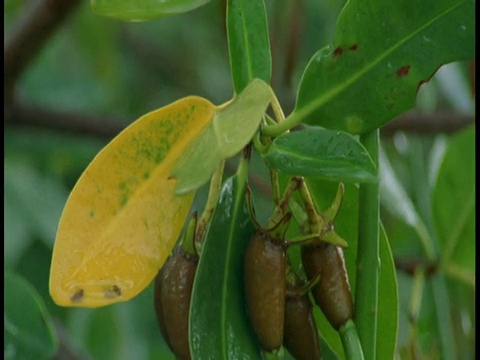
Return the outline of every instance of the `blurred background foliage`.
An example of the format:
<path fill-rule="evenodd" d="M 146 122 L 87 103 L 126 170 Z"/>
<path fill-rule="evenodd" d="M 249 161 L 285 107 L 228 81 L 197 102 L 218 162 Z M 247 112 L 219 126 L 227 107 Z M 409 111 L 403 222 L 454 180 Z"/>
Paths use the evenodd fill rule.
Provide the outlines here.
<path fill-rule="evenodd" d="M 158 330 L 153 309 L 153 291 L 151 286 L 130 302 L 93 310 L 60 308 L 53 303 L 48 294 L 49 267 L 57 223 L 69 192 L 82 172 L 95 155 L 117 133 L 94 119 L 102 119 L 117 132 L 143 114 L 189 95 L 204 96 L 216 104 L 226 102 L 233 94 L 225 29 L 225 2 L 213 0 L 205 6 L 185 14 L 148 22 L 123 22 L 95 16 L 88 1 L 82 1 L 42 48 L 15 84 L 14 98 L 48 111 L 62 112 L 61 126 L 40 123 L 28 126 L 15 121 L 15 112 L 4 126 L 4 244 L 5 298 L 13 294 L 17 285 L 27 283 L 25 291 L 13 302 L 5 303 L 5 358 L 108 359 L 173 359 Z M 419 90 L 416 108 L 406 115 L 414 119 L 438 118 L 438 123 L 427 132 L 421 126 L 396 127 L 382 131 L 382 217 L 397 263 L 400 301 L 400 320 L 396 355 L 403 359 L 475 359 L 475 326 L 474 145 L 474 105 L 472 64 L 461 62 L 442 67 L 432 79 Z M 336 19 L 345 1 L 333 0 L 267 0 L 273 63 L 272 85 L 287 115 L 293 108 L 297 85 L 304 68 L 315 51 L 328 44 L 333 37 Z M 268 172 L 259 157 L 253 158 L 250 174 L 259 220 L 265 219 L 271 209 Z M 39 305 L 38 312 L 52 331 L 49 339 L 42 327 L 30 334 L 9 327 L 11 317 L 26 317 L 34 296 Z M 4 4 L 4 29 L 6 39 L 33 1 L 6 0 Z M 87 135 L 69 128 L 69 120 L 78 115 L 83 116 L 90 128 Z M 193 210 L 202 210 L 206 197 L 207 186 L 198 191 Z M 24 354 L 7 345 L 7 341 L 31 349 Z M 227 165 L 226 176 L 235 171 L 237 160 L 232 158 Z M 35 348 L 35 337 L 48 344 Z M 455 123 L 457 118 L 468 119 L 467 123 Z"/>

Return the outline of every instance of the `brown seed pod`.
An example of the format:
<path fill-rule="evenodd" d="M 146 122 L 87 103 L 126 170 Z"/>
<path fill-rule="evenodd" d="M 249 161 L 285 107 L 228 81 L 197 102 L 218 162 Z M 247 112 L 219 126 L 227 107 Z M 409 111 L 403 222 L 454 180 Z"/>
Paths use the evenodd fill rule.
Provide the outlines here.
<path fill-rule="evenodd" d="M 154 307 L 157 320 L 161 333 L 165 341 L 169 347 L 172 352 L 173 350 L 168 337 L 168 333 L 165 322 L 164 315 L 164 310 L 162 305 L 161 298 L 163 280 L 162 267 L 157 274 L 154 281 Z"/>
<path fill-rule="evenodd" d="M 316 360 L 321 359 L 320 341 L 319 341 L 317 328 L 313 317 L 312 308 L 312 304 L 307 294 L 301 294 L 300 286 L 300 282 L 297 276 L 292 272 L 287 275 L 287 290 L 285 314 L 284 337 L 284 345 L 290 353 L 296 360 Z"/>
<path fill-rule="evenodd" d="M 310 280 L 319 275 L 319 280 L 312 290 L 312 293 L 316 302 L 320 307 L 331 325 L 337 330 L 350 319 L 353 319 L 353 302 L 351 293 L 342 250 L 340 247 L 324 242 L 320 242 L 313 245 L 307 245 L 302 247 L 302 262 L 306 275 Z"/>
<path fill-rule="evenodd" d="M 277 350 L 282 347 L 285 311 L 286 283 L 285 275 L 286 267 L 286 258 L 284 242 L 276 241 L 271 238 L 269 232 L 263 229 L 259 229 L 250 242 L 247 248 L 245 256 L 245 292 L 247 308 L 252 325 L 255 332 L 263 349 L 270 352 Z"/>
<path fill-rule="evenodd" d="M 159 326 L 167 342 L 174 353 L 181 359 L 191 359 L 188 337 L 188 324 L 190 303 L 193 283 L 198 262 L 198 256 L 187 253 L 178 245 L 157 275 L 155 282 L 154 296 L 156 313 Z"/>

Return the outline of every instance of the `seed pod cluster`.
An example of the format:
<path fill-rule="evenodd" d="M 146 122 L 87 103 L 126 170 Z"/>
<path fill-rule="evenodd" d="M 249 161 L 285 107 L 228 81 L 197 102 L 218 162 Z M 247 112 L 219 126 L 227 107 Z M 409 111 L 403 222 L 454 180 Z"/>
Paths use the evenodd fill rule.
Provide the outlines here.
<path fill-rule="evenodd" d="M 314 360 L 321 359 L 320 342 L 318 337 L 318 333 L 316 325 L 314 321 L 312 310 L 312 304 L 308 295 L 302 292 L 299 279 L 293 271 L 287 273 L 287 292 L 285 310 L 284 339 L 284 345 L 290 353 L 296 360 Z"/>
<path fill-rule="evenodd" d="M 312 290 L 315 301 L 319 306 L 332 326 L 337 330 L 349 320 L 353 318 L 353 303 L 342 250 L 340 247 L 321 241 L 314 244 L 303 246 L 301 253 L 303 266 L 308 279 L 313 279 L 319 275 L 319 280 Z"/>
<path fill-rule="evenodd" d="M 181 246 L 177 246 L 157 275 L 155 279 L 154 288 L 154 303 L 157 320 L 162 333 L 171 350 L 181 359 L 191 359 L 188 338 L 188 323 L 190 303 L 193 283 L 198 262 L 198 255 L 193 255 L 183 250 Z"/>

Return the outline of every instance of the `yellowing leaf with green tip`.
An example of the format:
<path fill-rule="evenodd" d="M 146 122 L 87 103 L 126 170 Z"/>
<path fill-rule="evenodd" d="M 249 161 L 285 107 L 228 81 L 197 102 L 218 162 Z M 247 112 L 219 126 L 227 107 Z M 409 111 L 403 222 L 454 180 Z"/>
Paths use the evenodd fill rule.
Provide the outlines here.
<path fill-rule="evenodd" d="M 172 175 L 177 179 L 176 194 L 183 194 L 199 188 L 209 180 L 222 161 L 234 155 L 240 151 L 249 143 L 259 127 L 261 121 L 273 97 L 270 85 L 259 79 L 253 79 L 242 92 L 233 98 L 233 100 L 217 108 L 213 120 L 189 146 L 179 159 L 172 171 Z"/>
<path fill-rule="evenodd" d="M 128 127 L 99 152 L 80 178 L 71 193 L 60 220 L 53 252 L 50 276 L 50 293 L 56 304 L 64 306 L 98 307 L 129 300 L 147 287 L 163 264 L 176 242 L 193 200 L 194 191 L 181 196 L 174 194 L 176 180 L 170 177 L 172 167 L 185 149 L 212 120 L 216 107 L 208 101 L 199 97 L 187 97 L 165 107 L 146 114 Z"/>

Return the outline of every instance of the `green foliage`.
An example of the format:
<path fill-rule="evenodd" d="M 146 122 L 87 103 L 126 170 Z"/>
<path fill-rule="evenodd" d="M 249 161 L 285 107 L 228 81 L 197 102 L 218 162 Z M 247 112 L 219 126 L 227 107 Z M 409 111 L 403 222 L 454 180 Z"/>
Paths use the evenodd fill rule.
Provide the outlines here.
<path fill-rule="evenodd" d="M 347 133 L 314 127 L 310 127 L 304 130 L 289 133 L 276 138 L 263 157 L 267 165 L 273 169 L 286 174 L 313 177 L 334 181 L 353 182 L 361 183 L 366 182 L 373 182 L 377 180 L 375 166 L 365 148 L 355 139 Z"/>
<path fill-rule="evenodd" d="M 227 11 L 226 18 L 231 70 L 235 92 L 239 94 L 252 79 L 258 78 L 270 84 L 271 72 L 271 58 L 266 11 L 264 2 L 252 0 L 234 0 L 227 2 Z"/>
<path fill-rule="evenodd" d="M 475 288 L 475 173 L 475 128 L 470 128 L 452 138 L 448 146 L 437 177 L 432 196 L 432 205 L 435 227 L 439 242 L 442 269 L 450 276 Z"/>
<path fill-rule="evenodd" d="M 193 358 L 200 359 L 216 358 L 221 359 L 239 358 L 244 359 L 256 359 L 259 353 L 258 344 L 252 335 L 248 321 L 242 310 L 245 302 L 243 291 L 243 256 L 249 240 L 255 232 L 255 228 L 252 223 L 245 204 L 245 198 L 247 164 L 243 164 L 238 173 L 224 182 L 218 205 L 202 247 L 202 255 L 199 263 L 192 296 L 190 324 L 190 341 Z"/>
<path fill-rule="evenodd" d="M 53 327 L 53 322 L 45 308 L 45 304 L 31 284 L 22 277 L 12 272 L 6 272 L 4 275 L 4 288 L 6 296 L 4 307 L 4 359 L 47 359 L 52 357 L 56 352 L 58 345 L 58 340 Z"/>
<path fill-rule="evenodd" d="M 339 16 L 336 34 L 332 44 L 317 52 L 310 61 L 300 83 L 298 97 L 293 117 L 298 121 L 316 124 L 329 128 L 339 129 L 357 134 L 380 127 L 397 115 L 413 107 L 417 90 L 421 84 L 429 79 L 440 65 L 456 60 L 468 59 L 473 56 L 474 40 L 471 32 L 474 28 L 474 20 L 471 15 L 474 11 L 474 0 L 446 0 L 442 1 L 388 2 L 378 0 L 374 2 L 349 1 Z"/>
<path fill-rule="evenodd" d="M 207 3 L 210 0 L 165 0 L 161 1 L 155 0 L 128 1 L 122 0 L 91 0 L 92 10 L 100 15 L 124 20 L 133 21 L 150 20 L 166 16 L 179 14 L 190 11 Z"/>
<path fill-rule="evenodd" d="M 359 226 L 365 219 L 358 184 L 367 181 L 380 192 L 382 225 L 379 232 L 378 323 L 366 337 L 374 342 L 377 359 L 450 358 L 470 359 L 475 356 L 475 242 L 474 127 L 453 135 L 440 134 L 415 136 L 403 133 L 381 139 L 378 171 L 371 159 L 377 159 L 355 135 L 377 130 L 416 105 L 416 113 L 465 109 L 458 101 L 473 104 L 467 93 L 460 100 L 448 92 L 459 93 L 454 81 L 442 82 L 434 75 L 439 67 L 452 61 L 469 60 L 474 56 L 474 0 L 346 2 L 339 16 L 339 1 L 229 0 L 225 6 L 204 0 L 123 2 L 102 0 L 81 6 L 39 55 L 17 85 L 24 98 L 50 108 L 120 116 L 131 120 L 193 93 L 220 104 L 233 98 L 233 102 L 218 106 L 214 120 L 184 154 L 175 174 L 181 180 L 176 192 L 198 191 L 191 210 L 203 210 L 207 189 L 203 186 L 224 158 L 228 176 L 204 243 L 191 306 L 191 347 L 196 358 L 208 358 L 214 354 L 239 354 L 243 358 L 258 358 L 258 346 L 249 326 L 242 295 L 242 253 L 253 228 L 243 198 L 248 171 L 259 220 L 271 216 L 272 196 L 269 169 L 292 175 L 304 175 L 318 212 L 327 212 L 337 190 L 337 181 L 345 182 L 345 195 L 334 224 L 336 233 L 350 244 L 343 252 L 353 295 L 370 296 L 357 290 Z M 151 285 L 130 301 L 98 309 L 63 309 L 53 303 L 48 293 L 48 272 L 57 225 L 69 191 L 106 141 L 6 126 L 4 171 L 5 281 L 6 302 L 4 358 L 51 358 L 60 346 L 80 358 L 111 359 L 174 359 L 155 322 Z M 331 326 L 317 306 L 313 313 L 320 334 L 324 359 L 351 358 L 359 354 L 344 350 L 341 337 Z M 232 177 L 237 153 L 254 137 L 256 146 L 248 166 Z M 5 5 L 6 35 L 27 3 L 8 1 Z M 295 269 L 304 278 L 297 245 L 287 250 Z M 468 75 L 467 63 L 455 64 L 464 86 Z M 298 236 L 301 226 L 292 220 L 286 238 Z M 111 21 L 94 13 L 130 20 L 162 19 L 150 22 Z M 300 131 L 285 132 L 301 122 L 312 126 Z M 284 188 L 289 176 L 280 173 L 280 191 Z M 356 313 L 371 311 L 356 303 Z M 299 23 L 304 24 L 302 32 L 296 30 Z"/>

